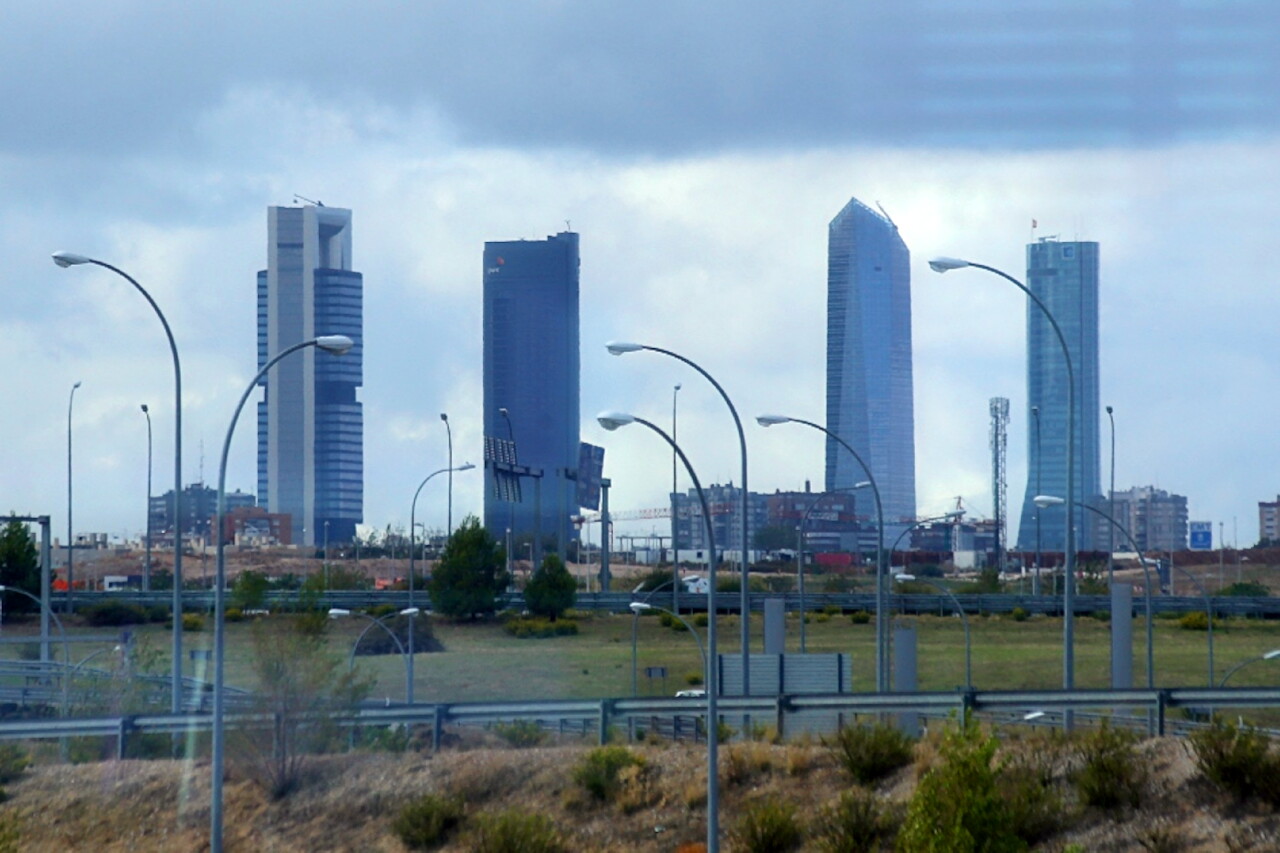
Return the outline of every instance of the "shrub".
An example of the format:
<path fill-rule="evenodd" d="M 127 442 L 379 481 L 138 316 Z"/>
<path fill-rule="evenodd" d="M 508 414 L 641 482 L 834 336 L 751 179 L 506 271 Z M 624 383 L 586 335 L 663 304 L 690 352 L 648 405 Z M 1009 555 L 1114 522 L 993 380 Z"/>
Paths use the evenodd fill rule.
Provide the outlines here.
<path fill-rule="evenodd" d="M 821 810 L 817 817 L 815 831 L 819 848 L 830 853 L 870 853 L 881 849 L 883 842 L 892 837 L 895 823 L 886 812 L 875 794 L 863 788 L 855 788 L 842 794 L 837 802 Z"/>
<path fill-rule="evenodd" d="M 87 624 L 97 627 L 110 627 L 141 624 L 148 622 L 147 609 L 139 605 L 124 602 L 108 601 L 84 607 L 80 611 Z"/>
<path fill-rule="evenodd" d="M 603 746 L 589 751 L 573 770 L 572 779 L 597 801 L 610 802 L 616 797 L 621 788 L 619 777 L 620 770 L 632 766 L 644 766 L 644 758 L 623 746 Z"/>
<path fill-rule="evenodd" d="M 997 745 L 996 737 L 986 734 L 974 723 L 968 723 L 946 734 L 940 748 L 940 761 L 924 775 L 910 801 L 898 840 L 898 849 L 904 853 L 1001 853 L 1024 850 L 1027 844 L 1016 835 L 1008 820 L 1009 812 L 998 788 L 998 768 L 994 762 Z"/>
<path fill-rule="evenodd" d="M 537 721 L 521 719 L 507 722 L 498 722 L 493 727 L 494 733 L 510 746 L 520 748 L 537 746 L 547 740 L 548 734 Z"/>
<path fill-rule="evenodd" d="M 1111 811 L 1127 806 L 1137 808 L 1146 779 L 1146 771 L 1134 751 L 1136 736 L 1131 733 L 1111 727 L 1104 721 L 1101 727 L 1082 739 L 1079 749 L 1082 765 L 1075 775 L 1075 783 L 1082 802 L 1088 805 Z"/>
<path fill-rule="evenodd" d="M 725 784 L 729 786 L 741 785 L 771 771 L 773 767 L 773 756 L 768 746 L 754 741 L 747 741 L 729 746 L 724 752 L 722 773 Z"/>
<path fill-rule="evenodd" d="M 803 834 L 796 817 L 794 805 L 776 799 L 767 799 L 748 806 L 731 833 L 735 848 L 752 853 L 782 853 L 799 849 L 803 841 Z"/>
<path fill-rule="evenodd" d="M 1009 826 L 1016 835 L 1030 845 L 1048 839 L 1062 827 L 1064 807 L 1062 799 L 1053 785 L 1053 764 L 1058 752 L 1043 743 L 1036 743 L 1017 752 L 999 768 L 998 789 L 1006 807 Z"/>
<path fill-rule="evenodd" d="M 515 809 L 494 814 L 483 814 L 476 819 L 476 831 L 470 847 L 476 853 L 563 853 L 568 849 L 550 818 L 541 814 L 529 814 Z"/>
<path fill-rule="evenodd" d="M 859 610 L 850 615 L 850 619 L 851 623 L 856 625 L 863 624 L 868 624 L 871 620 L 871 615 L 869 612 Z"/>
<path fill-rule="evenodd" d="M 833 753 L 836 759 L 853 780 L 861 784 L 871 785 L 911 762 L 913 740 L 894 727 L 886 724 L 877 723 L 872 725 L 854 725 L 841 728 L 831 740 L 824 739 L 824 743 Z"/>
<path fill-rule="evenodd" d="M 3 742 L 0 746 L 0 784 L 7 784 L 17 779 L 30 764 L 29 756 L 23 748 L 17 744 Z"/>
<path fill-rule="evenodd" d="M 513 619 L 506 622 L 503 627 L 508 634 L 520 639 L 536 639 L 570 635 L 578 635 L 579 627 L 575 620 L 561 619 L 554 622 L 538 617 Z"/>
<path fill-rule="evenodd" d="M 1215 722 L 1212 726 L 1192 733 L 1189 738 L 1198 769 L 1209 781 L 1242 802 L 1255 796 L 1274 806 L 1280 803 L 1280 763 L 1270 752 L 1270 741 L 1267 735 L 1249 727 L 1239 727 L 1229 723 Z"/>
<path fill-rule="evenodd" d="M 686 624 L 669 613 L 661 611 L 659 619 L 662 626 L 677 632 L 683 632 L 688 630 Z"/>
<path fill-rule="evenodd" d="M 1010 614 L 1012 619 L 1017 622 L 1025 622 L 1029 617 L 1029 613 L 1024 607 L 1014 607 Z"/>
<path fill-rule="evenodd" d="M 182 627 L 184 632 L 199 632 L 203 630 L 204 622 L 204 618 L 200 614 L 186 613 L 182 617 Z"/>
<path fill-rule="evenodd" d="M 224 620 L 227 622 L 240 622 L 244 620 L 244 613 L 239 607 L 229 607 L 224 612 Z"/>
<path fill-rule="evenodd" d="M 547 618 L 554 623 L 569 610 L 576 602 L 577 582 L 565 566 L 563 561 L 556 554 L 547 554 L 524 588 L 524 599 L 529 610 L 536 615 Z"/>
<path fill-rule="evenodd" d="M 707 627 L 709 623 L 709 619 L 707 613 L 703 612 L 694 614 L 693 619 L 694 625 L 698 627 Z"/>
<path fill-rule="evenodd" d="M 687 685 L 694 686 L 698 686 L 704 684 L 704 675 L 700 672 L 689 672 L 684 675 L 684 680 Z"/>
<path fill-rule="evenodd" d="M 427 794 L 405 806 L 393 820 L 392 829 L 405 845 L 411 849 L 429 849 L 443 844 L 456 831 L 463 821 L 464 811 L 461 800 L 434 794 Z"/>
<path fill-rule="evenodd" d="M 1178 626 L 1184 630 L 1207 631 L 1209 626 L 1209 621 L 1207 613 L 1200 611 L 1194 611 L 1184 614 L 1178 618 Z"/>

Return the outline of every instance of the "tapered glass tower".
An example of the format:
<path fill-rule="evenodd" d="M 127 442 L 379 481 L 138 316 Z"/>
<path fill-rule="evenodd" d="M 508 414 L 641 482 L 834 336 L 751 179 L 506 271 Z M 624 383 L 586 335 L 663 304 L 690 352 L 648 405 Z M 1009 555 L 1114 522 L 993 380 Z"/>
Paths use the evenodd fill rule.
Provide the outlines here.
<path fill-rule="evenodd" d="M 1100 494 L 1099 409 L 1099 244 L 1095 242 L 1061 242 L 1048 237 L 1027 246 L 1026 285 L 1051 311 L 1066 340 L 1075 375 L 1075 477 L 1077 501 L 1090 501 Z M 1065 497 L 1067 473 L 1067 372 L 1060 343 L 1041 310 L 1027 300 L 1027 382 L 1028 476 L 1018 536 L 1019 551 L 1036 551 L 1036 496 L 1037 472 L 1042 494 Z M 1045 551 L 1064 551 L 1066 544 L 1065 507 L 1059 506 L 1040 509 L 1040 548 Z M 1081 510 L 1076 512 L 1078 550 L 1092 550 L 1095 527 Z M 1039 406 L 1040 438 L 1035 441 L 1032 408 Z"/>
<path fill-rule="evenodd" d="M 268 269 L 258 272 L 258 368 L 282 349 L 320 335 L 343 334 L 355 341 L 350 353 L 336 359 L 310 346 L 278 364 L 261 382 L 265 395 L 258 404 L 258 502 L 271 512 L 291 514 L 294 543 L 316 546 L 327 536 L 328 542 L 350 542 L 363 516 L 363 439 L 362 408 L 356 393 L 362 382 L 362 275 L 352 269 L 351 211 L 309 204 L 305 207 L 268 207 Z"/>
<path fill-rule="evenodd" d="M 914 423 L 909 252 L 893 221 L 853 198 L 829 224 L 827 347 L 827 427 L 849 443 L 871 468 L 881 494 L 886 527 L 915 517 Z M 828 439 L 826 450 L 826 490 L 847 489 L 867 479 L 862 467 L 837 443 Z M 874 516 L 872 498 L 862 493 L 858 497 L 858 515 Z"/>

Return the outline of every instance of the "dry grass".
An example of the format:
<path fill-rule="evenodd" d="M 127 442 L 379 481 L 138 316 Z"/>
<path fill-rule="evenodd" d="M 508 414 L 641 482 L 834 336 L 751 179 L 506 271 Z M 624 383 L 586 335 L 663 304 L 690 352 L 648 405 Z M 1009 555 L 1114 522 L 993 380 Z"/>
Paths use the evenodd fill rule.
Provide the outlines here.
<path fill-rule="evenodd" d="M 699 745 L 636 746 L 646 764 L 627 773 L 620 796 L 612 803 L 588 803 L 573 795 L 572 770 L 585 748 L 564 746 L 520 750 L 479 748 L 446 752 L 434 757 L 424 753 L 330 756 L 313 759 L 306 786 L 274 804 L 245 778 L 229 777 L 226 786 L 226 835 L 228 851 L 365 851 L 399 853 L 405 849 L 391 831 L 392 819 L 404 805 L 427 792 L 462 796 L 470 816 L 512 809 L 549 816 L 574 850 L 624 851 L 694 849 L 705 833 L 705 752 Z M 208 844 L 208 764 L 132 761 L 73 766 L 38 765 L 7 787 L 12 799 L 0 807 L 0 818 L 15 819 L 21 828 L 23 850 L 61 852 L 86 850 L 122 853 L 201 850 Z M 1072 828 L 1037 848 L 1056 851 L 1073 842 L 1092 852 L 1170 848 L 1191 852 L 1280 850 L 1280 816 L 1253 806 L 1234 807 L 1201 781 L 1181 741 L 1158 739 L 1139 744 L 1143 761 L 1153 773 L 1145 810 L 1113 816 L 1083 813 Z M 774 798 L 794 803 L 800 825 L 809 827 L 849 786 L 836 762 L 819 747 L 739 743 L 724 749 L 721 825 L 731 826 L 747 804 Z M 910 766 L 875 788 L 876 796 L 899 806 L 911 796 L 917 776 Z M 1046 750 L 1043 740 L 1009 737 L 1006 749 Z M 445 850 L 467 850 L 465 832 Z"/>

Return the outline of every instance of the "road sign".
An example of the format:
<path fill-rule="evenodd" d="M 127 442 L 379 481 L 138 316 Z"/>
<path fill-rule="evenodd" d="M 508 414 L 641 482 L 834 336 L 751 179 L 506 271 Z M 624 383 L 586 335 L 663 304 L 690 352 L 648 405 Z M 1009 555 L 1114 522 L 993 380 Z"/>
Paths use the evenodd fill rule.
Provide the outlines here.
<path fill-rule="evenodd" d="M 1213 549 L 1212 538 L 1212 522 L 1204 521 L 1190 521 L 1189 525 L 1190 539 L 1190 549 L 1207 551 Z"/>

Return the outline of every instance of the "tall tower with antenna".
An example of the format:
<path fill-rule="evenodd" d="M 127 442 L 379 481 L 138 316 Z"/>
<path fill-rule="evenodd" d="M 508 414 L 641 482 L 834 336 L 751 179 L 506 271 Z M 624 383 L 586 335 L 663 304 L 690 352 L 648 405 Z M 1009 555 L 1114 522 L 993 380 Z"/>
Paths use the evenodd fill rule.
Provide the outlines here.
<path fill-rule="evenodd" d="M 990 445 L 992 457 L 992 498 L 994 510 L 995 530 L 995 552 L 996 568 L 1000 571 L 1004 571 L 1004 557 L 1007 545 L 1006 533 L 1008 508 L 1007 501 L 1007 434 L 1009 419 L 1010 404 L 1008 398 L 994 397 L 989 400 L 990 426 Z"/>

